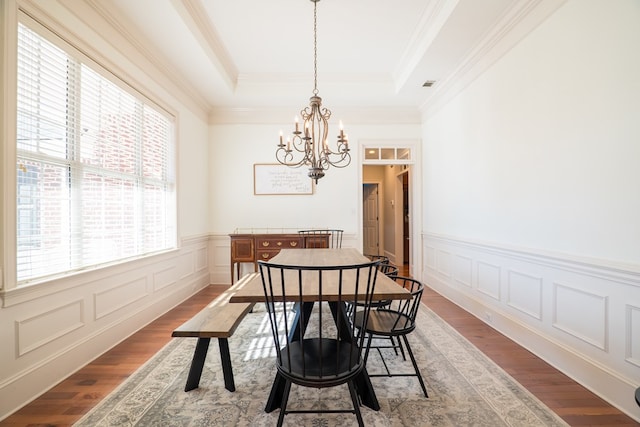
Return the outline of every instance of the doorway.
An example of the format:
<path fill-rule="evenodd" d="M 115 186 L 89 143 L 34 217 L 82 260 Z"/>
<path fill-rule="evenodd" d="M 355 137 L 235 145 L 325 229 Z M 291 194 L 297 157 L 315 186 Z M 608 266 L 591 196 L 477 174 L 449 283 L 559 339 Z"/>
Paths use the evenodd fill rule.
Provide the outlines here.
<path fill-rule="evenodd" d="M 364 194 L 367 190 L 365 184 L 377 183 L 378 189 L 377 211 L 378 229 L 378 254 L 387 256 L 395 264 L 406 269 L 408 273 L 418 277 L 422 274 L 422 241 L 420 233 L 422 221 L 421 167 L 420 163 L 421 153 L 420 140 L 402 139 L 398 140 L 361 140 L 360 145 L 362 155 L 360 159 L 361 172 L 359 187 L 363 194 L 363 204 L 359 213 L 360 225 L 365 229 L 365 210 L 372 211 L 364 205 Z M 359 243 L 364 250 L 374 250 L 370 239 L 365 244 L 365 233 L 360 236 Z M 374 218 L 374 215 L 368 215 L 368 219 Z"/>
<path fill-rule="evenodd" d="M 362 219 L 363 253 L 370 254 L 385 255 L 395 264 L 408 270 L 412 259 L 412 228 L 411 180 L 412 166 L 405 164 L 388 164 L 384 165 L 363 165 L 362 202 Z"/>

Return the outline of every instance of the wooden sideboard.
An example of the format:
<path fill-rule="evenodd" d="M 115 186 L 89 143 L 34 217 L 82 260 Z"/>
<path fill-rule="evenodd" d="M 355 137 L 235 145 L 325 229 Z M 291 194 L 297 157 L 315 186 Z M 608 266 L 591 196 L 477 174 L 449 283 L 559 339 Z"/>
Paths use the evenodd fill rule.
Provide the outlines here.
<path fill-rule="evenodd" d="M 251 233 L 249 234 L 230 234 L 231 244 L 230 256 L 231 262 L 231 282 L 233 285 L 234 277 L 240 277 L 240 263 L 254 263 L 254 271 L 257 271 L 257 261 L 270 259 L 279 253 L 281 249 L 297 249 L 310 247 L 321 248 L 329 248 L 329 233 L 324 237 L 323 242 L 318 243 L 318 236 L 313 237 L 313 243 L 310 242 L 312 238 L 296 233 L 267 233 L 255 234 Z M 236 270 L 236 274 L 234 276 L 234 266 Z"/>

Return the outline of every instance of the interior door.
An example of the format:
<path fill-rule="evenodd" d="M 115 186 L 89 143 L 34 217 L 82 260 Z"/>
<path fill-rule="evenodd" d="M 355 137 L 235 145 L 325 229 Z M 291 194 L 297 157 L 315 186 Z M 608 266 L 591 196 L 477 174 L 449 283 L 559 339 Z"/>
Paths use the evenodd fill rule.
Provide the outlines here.
<path fill-rule="evenodd" d="M 363 253 L 366 254 L 379 255 L 379 235 L 378 188 L 378 184 L 363 184 Z"/>

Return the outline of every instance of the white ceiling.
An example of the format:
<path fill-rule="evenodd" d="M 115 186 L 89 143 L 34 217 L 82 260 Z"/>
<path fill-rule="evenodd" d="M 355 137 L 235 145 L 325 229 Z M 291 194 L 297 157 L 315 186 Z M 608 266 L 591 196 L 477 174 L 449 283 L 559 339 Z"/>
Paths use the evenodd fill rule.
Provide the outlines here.
<path fill-rule="evenodd" d="M 304 106 L 313 91 L 313 2 L 309 0 L 89 0 L 90 4 L 110 22 L 114 22 L 160 67 L 179 80 L 180 87 L 209 110 L 295 106 Z M 451 79 L 473 60 L 478 62 L 478 52 L 530 15 L 538 3 L 563 3 L 556 0 L 322 0 L 317 3 L 318 27 L 318 89 L 326 107 L 424 108 L 435 92 L 453 84 Z M 432 88 L 421 87 L 426 80 L 437 81 Z"/>

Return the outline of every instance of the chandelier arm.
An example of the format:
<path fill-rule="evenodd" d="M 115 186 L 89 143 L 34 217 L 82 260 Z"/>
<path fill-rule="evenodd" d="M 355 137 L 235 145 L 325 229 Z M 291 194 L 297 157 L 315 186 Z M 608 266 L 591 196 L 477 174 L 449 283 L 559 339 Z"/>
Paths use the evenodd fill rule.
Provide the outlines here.
<path fill-rule="evenodd" d="M 300 137 L 299 136 L 295 136 L 293 137 L 291 146 L 292 146 L 295 151 L 302 153 L 306 153 L 307 151 L 306 144 L 304 140 Z"/>
<path fill-rule="evenodd" d="M 276 160 L 281 164 L 287 166 L 296 168 L 304 165 L 308 164 L 306 157 L 297 162 L 293 161 L 293 155 L 285 149 L 280 148 L 276 152 Z"/>

